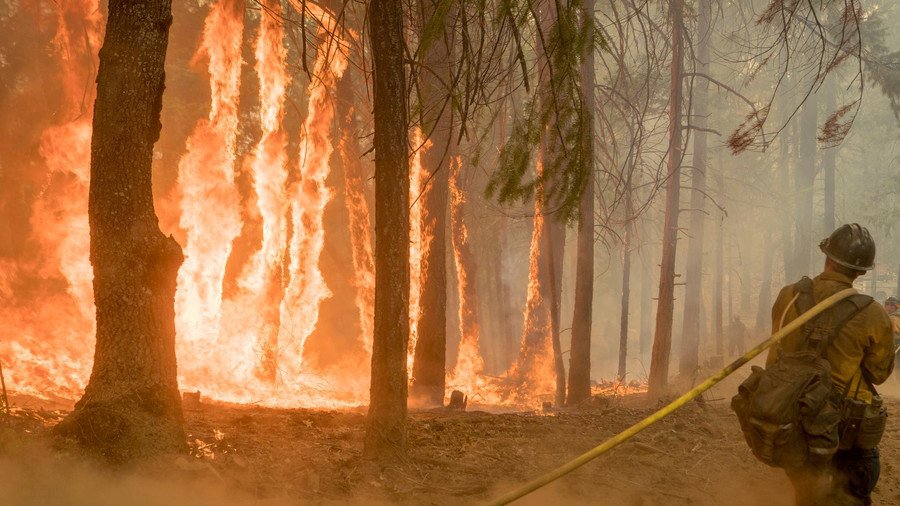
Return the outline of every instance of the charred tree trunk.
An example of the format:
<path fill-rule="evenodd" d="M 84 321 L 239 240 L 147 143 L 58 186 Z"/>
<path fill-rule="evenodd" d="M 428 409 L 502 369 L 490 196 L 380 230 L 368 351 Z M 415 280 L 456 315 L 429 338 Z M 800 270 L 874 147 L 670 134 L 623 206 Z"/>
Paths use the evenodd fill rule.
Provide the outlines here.
<path fill-rule="evenodd" d="M 697 128 L 694 133 L 693 162 L 691 185 L 690 236 L 686 269 L 682 335 L 682 349 L 679 371 L 683 376 L 691 375 L 698 369 L 699 361 L 704 242 L 706 191 L 707 147 L 707 102 L 709 83 L 708 79 L 701 79 L 694 84 L 692 122 Z M 709 48 L 711 9 L 709 0 L 700 0 L 698 7 L 698 23 L 697 72 L 704 74 L 709 74 Z"/>
<path fill-rule="evenodd" d="M 672 29 L 672 48 L 669 139 L 665 221 L 663 234 L 658 303 L 649 381 L 648 394 L 651 399 L 659 399 L 665 392 L 667 385 L 673 321 L 675 265 L 677 242 L 680 186 L 680 167 L 682 159 L 682 112 L 683 40 L 683 17 L 681 0 L 669 0 L 669 7 Z"/>
<path fill-rule="evenodd" d="M 423 132 L 429 136 L 433 146 L 422 155 L 422 166 L 432 174 L 425 197 L 424 208 L 425 230 L 431 230 L 433 235 L 423 263 L 424 284 L 420 301 L 421 312 L 418 323 L 417 338 L 412 374 L 411 395 L 426 406 L 442 406 L 446 371 L 447 311 L 447 264 L 446 260 L 449 162 L 454 151 L 452 107 L 450 101 L 450 91 L 446 88 L 453 78 L 450 66 L 452 49 L 451 31 L 445 30 L 435 40 L 424 56 L 423 68 L 427 69 L 420 73 L 419 99 L 422 112 L 420 120 Z M 437 14 L 441 2 L 437 0 L 421 0 L 422 15 L 425 25 Z M 444 22 L 452 24 L 452 14 Z"/>
<path fill-rule="evenodd" d="M 817 106 L 816 95 L 810 95 L 806 102 L 802 106 L 800 116 L 800 125 L 799 156 L 797 169 L 795 175 L 796 201 L 796 240 L 794 244 L 794 276 L 810 275 L 810 266 L 813 238 L 812 232 L 813 222 L 813 188 L 816 172 Z"/>
<path fill-rule="evenodd" d="M 407 437 L 407 352 L 409 333 L 409 164 L 406 75 L 403 58 L 403 10 L 400 0 L 371 0 L 368 12 L 373 74 L 375 177 L 376 192 L 375 217 L 375 262 L 376 274 L 374 332 L 369 406 L 363 454 L 367 457 L 386 460 L 404 457 L 406 451 Z"/>
<path fill-rule="evenodd" d="M 174 305 L 177 272 L 183 258 L 180 246 L 170 237 L 165 237 L 159 229 L 152 196 L 151 171 L 153 147 L 161 131 L 160 114 L 165 77 L 164 65 L 172 16 L 170 0 L 111 1 L 98 73 L 91 148 L 91 175 L 88 213 L 91 233 L 90 256 L 93 268 L 97 323 L 95 358 L 90 380 L 74 410 L 57 428 L 57 434 L 74 440 L 112 463 L 164 453 L 186 451 L 186 445 L 176 373 Z"/>
<path fill-rule="evenodd" d="M 568 384 L 567 402 L 571 406 L 590 398 L 592 308 L 593 304 L 594 252 L 594 206 L 593 151 L 594 128 L 593 115 L 595 103 L 593 90 L 595 86 L 593 42 L 588 41 L 580 70 L 581 89 L 583 94 L 582 107 L 586 120 L 585 137 L 583 143 L 589 153 L 589 178 L 581 196 L 576 252 L 576 273 Z M 583 15 L 586 23 L 593 23 L 594 0 L 582 0 Z"/>

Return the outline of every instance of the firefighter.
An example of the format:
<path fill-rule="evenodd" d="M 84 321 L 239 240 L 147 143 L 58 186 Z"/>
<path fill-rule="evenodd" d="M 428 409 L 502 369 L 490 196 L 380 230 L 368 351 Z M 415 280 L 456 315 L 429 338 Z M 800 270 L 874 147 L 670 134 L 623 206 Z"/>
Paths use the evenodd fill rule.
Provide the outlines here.
<path fill-rule="evenodd" d="M 900 344 L 900 300 L 895 296 L 890 296 L 885 300 L 884 305 L 886 311 L 890 317 L 892 322 L 895 341 L 895 345 Z"/>
<path fill-rule="evenodd" d="M 734 315 L 733 320 L 728 328 L 728 332 L 729 354 L 733 356 L 738 355 L 742 355 L 744 352 L 744 344 L 748 334 L 747 328 L 743 323 L 739 315 Z"/>
<path fill-rule="evenodd" d="M 847 420 L 846 409 L 851 396 L 858 405 L 862 401 L 867 410 L 877 408 L 879 413 L 883 413 L 879 397 L 874 397 L 870 385 L 880 384 L 887 380 L 894 368 L 893 338 L 890 318 L 880 304 L 871 303 L 850 319 L 830 340 L 826 348 L 826 358 L 830 364 L 834 393 L 841 398 L 835 401 L 842 407 L 842 428 Z M 880 475 L 880 462 L 877 444 L 883 430 L 883 420 L 880 430 L 874 444 L 857 443 L 857 436 L 849 437 L 841 430 L 841 445 L 827 468 L 807 466 L 786 471 L 794 486 L 798 505 L 871 505 L 871 494 Z M 812 280 L 813 299 L 818 302 L 844 289 L 852 287 L 855 279 L 874 267 L 875 243 L 867 229 L 855 223 L 842 225 L 818 245 L 826 258 L 823 272 Z M 796 308 L 791 302 L 794 296 L 791 284 L 780 291 L 772 311 L 774 327 L 798 317 Z M 798 330 L 783 339 L 776 349 L 770 350 L 766 365 L 773 363 L 780 352 L 794 352 L 804 346 L 805 338 Z"/>

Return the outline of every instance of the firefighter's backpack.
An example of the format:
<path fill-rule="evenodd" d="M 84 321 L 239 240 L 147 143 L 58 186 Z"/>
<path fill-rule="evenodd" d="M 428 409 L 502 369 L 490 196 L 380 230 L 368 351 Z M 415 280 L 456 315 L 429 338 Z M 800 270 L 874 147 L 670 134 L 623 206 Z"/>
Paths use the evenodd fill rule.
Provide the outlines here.
<path fill-rule="evenodd" d="M 872 302 L 873 298 L 860 294 L 855 294 L 839 302 L 802 326 L 801 330 L 806 346 L 798 351 L 780 354 L 776 361 L 764 369 L 753 365 L 751 375 L 739 387 L 737 395 L 732 398 L 731 405 L 739 420 L 743 434 L 754 455 L 763 462 L 773 467 L 784 468 L 795 468 L 806 464 L 817 465 L 828 463 L 838 448 L 841 401 L 842 396 L 833 389 L 830 366 L 825 355 L 828 345 L 845 324 Z M 795 306 L 798 315 L 808 311 L 815 303 L 812 291 L 812 281 L 806 276 L 792 287 L 797 295 Z"/>

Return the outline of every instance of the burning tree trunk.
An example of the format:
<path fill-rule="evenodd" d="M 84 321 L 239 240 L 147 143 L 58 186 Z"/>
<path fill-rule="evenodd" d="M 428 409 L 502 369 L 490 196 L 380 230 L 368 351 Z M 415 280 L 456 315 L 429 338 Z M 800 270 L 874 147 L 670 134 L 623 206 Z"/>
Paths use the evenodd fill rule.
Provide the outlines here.
<path fill-rule="evenodd" d="M 375 271 L 372 247 L 371 229 L 368 204 L 366 200 L 356 114 L 354 87 L 351 70 L 347 70 L 337 86 L 336 113 L 338 117 L 338 129 L 340 133 L 339 151 L 344 172 L 345 199 L 348 210 L 352 254 L 355 277 L 354 284 L 357 293 L 355 299 L 358 311 L 363 344 L 366 351 L 371 353 L 375 290 Z"/>
<path fill-rule="evenodd" d="M 409 328 L 408 300 L 409 294 L 409 186 L 406 73 L 404 68 L 403 11 L 400 0 L 372 0 L 368 10 L 374 89 L 374 137 L 376 197 L 375 258 L 376 276 L 374 330 L 369 410 L 367 420 L 364 453 L 367 457 L 387 460 L 405 455 L 407 439 L 407 348 Z"/>
<path fill-rule="evenodd" d="M 57 433 L 75 440 L 113 463 L 186 449 L 176 374 L 174 304 L 177 271 L 183 259 L 179 244 L 160 232 L 152 198 L 151 169 L 154 143 L 159 139 L 165 56 L 172 17 L 170 0 L 112 1 L 100 60 L 93 125 L 89 211 L 91 235 L 90 257 L 94 272 L 94 291 L 97 309 L 97 327 L 95 359 L 90 380 L 73 413 L 57 426 Z"/>
<path fill-rule="evenodd" d="M 688 249 L 685 283 L 685 295 L 683 311 L 682 350 L 679 371 L 682 375 L 691 375 L 698 368 L 700 343 L 703 255 L 705 221 L 707 153 L 707 102 L 709 83 L 708 79 L 700 79 L 695 85 L 693 97 L 693 110 L 691 123 L 697 127 L 694 133 L 693 162 L 691 184 L 690 237 Z M 709 49 L 711 9 L 709 0 L 700 0 L 698 7 L 698 22 L 697 73 L 709 74 Z"/>
<path fill-rule="evenodd" d="M 651 399 L 659 399 L 665 392 L 667 385 L 673 321 L 675 266 L 677 241 L 680 186 L 680 167 L 682 159 L 682 76 L 684 42 L 682 33 L 683 25 L 681 0 L 670 0 L 669 7 L 672 29 L 672 48 L 669 139 L 665 221 L 663 234 L 658 303 L 655 333 L 649 379 L 648 394 Z"/>
<path fill-rule="evenodd" d="M 591 397 L 590 382 L 591 365 L 590 361 L 593 295 L 594 261 L 594 211 L 593 150 L 588 148 L 588 170 L 590 175 L 581 197 L 576 252 L 576 273 L 568 387 L 568 404 L 575 405 Z M 593 147 L 594 131 L 593 112 L 595 107 L 594 92 L 595 85 L 594 64 L 594 45 L 589 35 L 580 69 L 580 81 L 582 93 L 582 107 L 587 125 L 584 132 L 584 147 L 589 148 Z M 587 33 L 593 34 L 594 8 L 594 0 L 582 0 L 582 14 L 588 27 Z"/>
<path fill-rule="evenodd" d="M 450 66 L 452 59 L 452 44 L 449 31 L 441 30 L 424 55 L 424 71 L 420 72 L 419 98 L 422 110 L 421 123 L 433 146 L 422 155 L 423 169 L 432 176 L 425 196 L 423 228 L 431 232 L 431 239 L 422 264 L 422 273 L 424 277 L 420 301 L 421 312 L 419 318 L 411 387 L 412 396 L 428 405 L 439 406 L 443 404 L 446 369 L 447 284 L 446 275 L 446 242 L 449 164 L 454 146 L 452 110 L 447 87 L 453 78 Z M 420 0 L 426 26 L 441 9 L 442 2 L 435 0 Z M 441 25 L 452 24 L 451 15 Z"/>
<path fill-rule="evenodd" d="M 461 160 L 457 157 L 456 161 L 451 163 L 449 185 L 451 202 L 450 207 L 453 252 L 457 275 L 459 298 L 459 316 L 460 340 L 453 379 L 462 386 L 474 386 L 484 367 L 484 362 L 479 349 L 480 331 L 477 309 L 477 296 L 475 288 L 476 268 L 477 263 L 470 246 L 468 230 L 465 224 L 465 188 L 461 180 Z"/>

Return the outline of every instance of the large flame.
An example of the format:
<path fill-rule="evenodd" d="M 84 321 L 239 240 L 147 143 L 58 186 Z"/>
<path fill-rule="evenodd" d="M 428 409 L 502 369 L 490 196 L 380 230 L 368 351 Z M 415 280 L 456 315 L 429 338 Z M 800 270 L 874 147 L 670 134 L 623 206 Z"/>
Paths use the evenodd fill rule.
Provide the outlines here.
<path fill-rule="evenodd" d="M 421 128 L 417 126 L 412 129 L 411 139 L 413 150 L 409 165 L 410 177 L 409 193 L 410 197 L 410 241 L 409 252 L 410 274 L 409 317 L 410 325 L 408 347 L 407 369 L 411 375 L 413 368 L 414 356 L 418 333 L 418 324 L 422 310 L 420 301 L 423 287 L 426 280 L 428 252 L 433 235 L 432 226 L 426 225 L 424 208 L 427 197 L 430 173 L 422 164 L 422 158 L 424 154 L 431 146 L 430 140 L 424 142 Z"/>
<path fill-rule="evenodd" d="M 356 289 L 355 301 L 358 311 L 363 344 L 366 352 L 371 354 L 373 341 L 375 285 L 375 271 L 369 211 L 365 196 L 358 141 L 355 136 L 355 131 L 349 127 L 355 124 L 355 108 L 352 104 L 347 107 L 346 116 L 341 123 L 345 127 L 341 134 L 339 147 L 344 173 L 345 199 L 348 212 L 354 274 L 354 285 Z"/>
<path fill-rule="evenodd" d="M 79 393 L 90 373 L 95 324 L 92 284 L 93 274 L 89 259 L 88 201 L 91 131 L 97 61 L 102 35 L 102 17 L 98 0 L 76 0 L 62 3 L 56 13 L 56 31 L 51 45 L 52 57 L 59 65 L 60 72 L 46 81 L 52 85 L 47 94 L 59 93 L 58 122 L 45 130 L 40 137 L 39 153 L 47 181 L 32 210 L 30 242 L 38 249 L 38 255 L 13 264 L 0 266 L 0 295 L 9 302 L 0 307 L 0 316 L 4 329 L 0 338 L 0 359 L 4 360 L 8 382 L 26 394 L 71 397 Z M 18 287 L 32 279 L 62 281 L 65 291 L 40 291 L 28 308 L 13 305 L 14 298 L 29 299 Z"/>
<path fill-rule="evenodd" d="M 271 382 L 274 377 L 279 318 L 278 306 L 282 295 L 282 269 L 288 232 L 287 214 L 290 206 L 286 192 L 288 176 L 287 161 L 287 138 L 282 126 L 285 110 L 286 91 L 290 80 L 286 68 L 286 49 L 284 45 L 284 30 L 280 19 L 281 5 L 278 0 L 266 0 L 255 45 L 256 71 L 259 82 L 261 137 L 254 150 L 250 164 L 257 209 L 261 220 L 262 236 L 260 248 L 252 255 L 237 280 L 238 292 L 224 304 L 222 332 L 219 338 L 219 346 L 229 349 L 231 354 L 243 358 L 230 372 L 232 378 L 245 385 L 258 379 Z"/>
<path fill-rule="evenodd" d="M 468 233 L 464 218 L 465 204 L 465 195 L 460 183 L 461 161 L 459 157 L 455 157 L 450 164 L 449 190 L 450 194 L 450 221 L 453 255 L 456 267 L 459 298 L 459 313 L 460 338 L 457 362 L 449 384 L 472 391 L 480 390 L 484 387 L 481 374 L 485 365 L 479 349 L 480 331 L 477 314 L 477 304 L 475 288 L 475 259 L 470 247 Z"/>
<path fill-rule="evenodd" d="M 243 3 L 239 0 L 220 0 L 212 6 L 206 19 L 199 53 L 207 55 L 210 80 L 211 105 L 208 119 L 201 120 L 187 142 L 187 151 L 179 163 L 179 181 L 182 195 L 180 225 L 185 232 L 184 263 L 179 271 L 175 302 L 179 368 L 183 387 L 204 387 L 229 379 L 234 358 L 244 358 L 231 354 L 218 344 L 222 304 L 222 286 L 226 264 L 232 249 L 232 242 L 241 231 L 240 198 L 235 184 L 235 158 L 241 66 L 241 48 L 243 36 Z"/>
<path fill-rule="evenodd" d="M 318 265 L 325 238 L 323 220 L 325 207 L 333 194 L 325 183 L 330 171 L 329 161 L 333 148 L 330 132 L 334 117 L 334 105 L 331 91 L 346 67 L 346 59 L 338 44 L 328 38 L 325 28 L 319 30 L 320 40 L 326 40 L 317 51 L 314 75 L 309 87 L 309 109 L 301 137 L 300 166 L 299 177 L 290 190 L 292 233 L 290 248 L 289 282 L 281 306 L 281 324 L 278 340 L 277 362 L 279 379 L 295 382 L 301 371 L 305 342 L 314 329 L 318 320 L 320 302 L 331 295 Z"/>
<path fill-rule="evenodd" d="M 547 241 L 545 235 L 545 221 L 543 201 L 543 195 L 539 187 L 535 200 L 535 211 L 530 249 L 529 274 L 522 341 L 518 361 L 513 365 L 511 375 L 515 380 L 515 397 L 524 402 L 546 393 L 554 391 L 556 374 L 553 362 L 552 333 L 550 309 L 543 295 L 549 289 L 548 282 Z M 542 169 L 540 160 L 537 165 L 538 174 Z"/>

